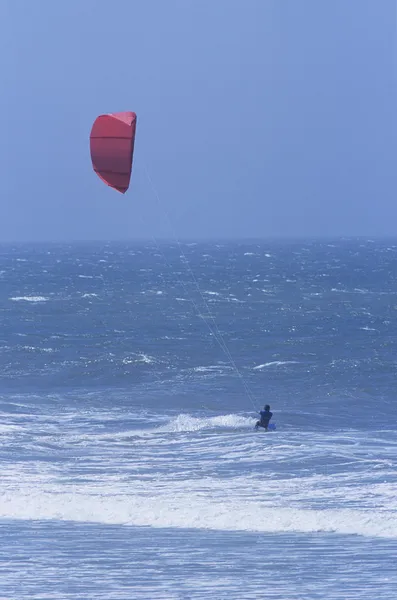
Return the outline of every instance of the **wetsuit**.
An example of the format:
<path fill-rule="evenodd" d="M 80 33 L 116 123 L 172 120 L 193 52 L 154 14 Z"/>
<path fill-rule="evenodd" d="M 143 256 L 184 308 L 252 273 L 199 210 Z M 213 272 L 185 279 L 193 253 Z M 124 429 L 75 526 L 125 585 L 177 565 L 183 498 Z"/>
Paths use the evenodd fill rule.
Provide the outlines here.
<path fill-rule="evenodd" d="M 270 421 L 273 415 L 273 413 L 269 411 L 262 410 L 261 412 L 260 410 L 260 421 L 257 421 L 255 428 L 262 427 L 266 429 L 267 429 Z"/>

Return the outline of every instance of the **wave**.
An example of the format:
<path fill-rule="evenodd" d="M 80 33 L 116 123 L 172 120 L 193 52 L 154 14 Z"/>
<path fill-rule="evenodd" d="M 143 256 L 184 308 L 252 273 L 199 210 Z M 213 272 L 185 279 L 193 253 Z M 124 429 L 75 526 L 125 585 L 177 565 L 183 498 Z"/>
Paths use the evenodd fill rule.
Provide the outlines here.
<path fill-rule="evenodd" d="M 276 507 L 269 506 L 260 500 L 234 499 L 227 496 L 214 497 L 209 494 L 181 490 L 169 491 L 151 489 L 146 495 L 140 489 L 135 494 L 121 488 L 118 494 L 111 485 L 84 491 L 80 488 L 79 493 L 62 492 L 55 486 L 45 490 L 32 489 L 4 491 L 0 494 L 0 519 L 54 520 L 153 527 L 158 528 L 185 528 L 230 531 L 246 531 L 266 533 L 328 533 L 397 539 L 397 516 L 395 512 L 386 510 L 378 513 L 371 510 L 339 509 L 307 509 Z"/>

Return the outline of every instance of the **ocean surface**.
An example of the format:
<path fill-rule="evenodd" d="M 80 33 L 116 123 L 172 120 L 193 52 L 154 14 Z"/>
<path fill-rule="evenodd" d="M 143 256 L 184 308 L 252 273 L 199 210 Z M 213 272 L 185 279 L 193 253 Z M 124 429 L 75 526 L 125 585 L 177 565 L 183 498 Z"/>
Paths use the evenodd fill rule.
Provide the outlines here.
<path fill-rule="evenodd" d="M 0 245 L 0 599 L 130 599 L 254 599 L 301 600 L 396 599 L 397 585 L 397 241 L 348 239 L 329 241 L 218 243 Z M 276 431 L 254 432 L 257 413 L 265 403 L 271 404 Z"/>

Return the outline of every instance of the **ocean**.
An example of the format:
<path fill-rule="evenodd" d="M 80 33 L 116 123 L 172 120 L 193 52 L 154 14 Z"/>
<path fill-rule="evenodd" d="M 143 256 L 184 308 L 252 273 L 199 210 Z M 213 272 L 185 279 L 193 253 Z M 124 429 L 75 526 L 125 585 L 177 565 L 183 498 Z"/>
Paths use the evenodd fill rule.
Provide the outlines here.
<path fill-rule="evenodd" d="M 5 600 L 158 599 L 385 600 L 397 597 L 397 405 L 397 240 L 340 239 L 336 240 L 169 243 L 100 243 L 1 245 L 0 250 L 0 599 Z M 276 431 L 253 431 L 258 412 L 267 403 L 271 405 Z"/>

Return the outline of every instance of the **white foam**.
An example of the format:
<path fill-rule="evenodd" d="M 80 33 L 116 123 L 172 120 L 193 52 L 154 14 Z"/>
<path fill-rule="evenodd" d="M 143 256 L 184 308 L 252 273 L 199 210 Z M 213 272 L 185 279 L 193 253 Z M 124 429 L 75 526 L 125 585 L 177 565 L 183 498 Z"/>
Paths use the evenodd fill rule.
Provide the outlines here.
<path fill-rule="evenodd" d="M 202 366 L 194 367 L 193 371 L 206 373 L 219 372 L 223 371 L 225 369 L 229 369 L 234 368 L 229 365 L 209 365 L 207 366 Z"/>
<path fill-rule="evenodd" d="M 214 416 L 216 417 L 200 418 L 194 417 L 188 414 L 180 414 L 164 426 L 158 429 L 158 431 L 180 432 L 197 431 L 206 429 L 225 428 L 239 429 L 242 428 L 252 428 L 254 421 L 251 419 L 233 414 Z"/>
<path fill-rule="evenodd" d="M 56 350 L 50 347 L 46 347 L 42 348 L 43 347 L 28 346 L 26 345 L 22 347 L 22 349 L 34 352 L 40 352 L 51 353 L 56 352 Z"/>
<path fill-rule="evenodd" d="M 49 300 L 49 298 L 48 297 L 40 296 L 24 296 L 20 297 L 11 297 L 10 300 L 15 301 L 23 301 L 36 303 L 41 302 L 45 302 Z"/>
<path fill-rule="evenodd" d="M 228 302 L 242 303 L 246 303 L 245 302 L 244 300 L 241 300 L 235 297 L 234 294 L 230 294 L 230 297 L 228 298 L 227 299 Z"/>
<path fill-rule="evenodd" d="M 291 364 L 298 364 L 298 362 L 296 361 L 273 361 L 262 364 L 253 367 L 254 370 L 260 370 L 269 367 L 275 366 L 279 366 Z"/>
<path fill-rule="evenodd" d="M 143 353 L 138 356 L 138 361 L 141 362 L 148 364 L 151 364 L 157 361 L 156 360 L 154 357 L 151 357 Z"/>
<path fill-rule="evenodd" d="M 122 360 L 123 364 L 128 364 L 141 363 L 152 364 L 157 362 L 155 358 L 147 355 L 143 353 L 141 353 L 131 357 L 126 357 Z"/>
<path fill-rule="evenodd" d="M 141 291 L 140 293 L 144 295 L 149 294 L 159 295 L 163 295 L 165 293 L 161 290 L 152 289 L 145 291 Z"/>

